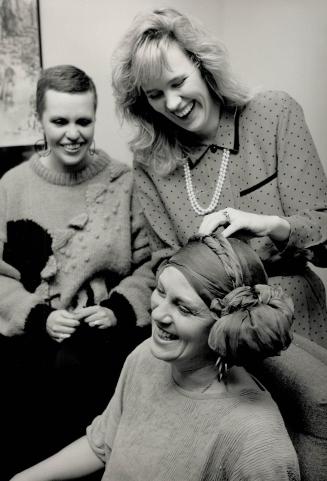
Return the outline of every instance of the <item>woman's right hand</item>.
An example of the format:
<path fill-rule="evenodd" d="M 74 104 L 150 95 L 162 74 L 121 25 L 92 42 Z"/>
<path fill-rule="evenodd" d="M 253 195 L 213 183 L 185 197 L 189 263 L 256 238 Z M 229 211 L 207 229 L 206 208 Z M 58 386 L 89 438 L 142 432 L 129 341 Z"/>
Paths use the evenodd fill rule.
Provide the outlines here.
<path fill-rule="evenodd" d="M 270 215 L 258 214 L 227 207 L 227 208 L 205 215 L 199 228 L 199 234 L 205 235 L 209 235 L 213 232 L 220 226 L 224 226 L 225 228 L 221 233 L 224 237 L 228 237 L 239 231 L 243 231 L 252 236 L 253 237 L 258 237 L 269 236 L 273 241 L 284 242 L 288 240 L 290 233 L 290 223 L 285 219 L 275 215 Z"/>
<path fill-rule="evenodd" d="M 80 324 L 79 316 L 75 314 L 71 313 L 66 310 L 56 310 L 51 313 L 48 317 L 46 323 L 46 330 L 50 337 L 57 342 L 61 342 L 70 337 L 74 333 L 76 329 Z"/>

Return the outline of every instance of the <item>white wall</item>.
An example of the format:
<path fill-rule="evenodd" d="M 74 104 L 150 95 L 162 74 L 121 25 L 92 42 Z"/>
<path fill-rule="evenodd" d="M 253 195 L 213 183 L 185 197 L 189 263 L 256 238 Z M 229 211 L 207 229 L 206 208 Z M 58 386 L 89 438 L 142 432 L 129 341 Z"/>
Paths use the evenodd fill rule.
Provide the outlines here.
<path fill-rule="evenodd" d="M 96 133 L 96 144 L 118 159 L 130 163 L 132 159 L 126 144 L 131 132 L 128 127 L 119 125 L 115 112 L 110 83 L 110 60 L 113 49 L 136 13 L 145 9 L 170 5 L 203 21 L 214 34 L 226 44 L 234 69 L 251 86 L 286 90 L 298 100 L 304 109 L 306 118 L 324 166 L 327 173 L 327 94 L 327 0 L 173 0 L 169 3 L 155 0 L 40 0 L 40 6 L 43 61 L 45 67 L 61 63 L 71 63 L 84 69 L 94 80 L 98 88 L 99 98 Z M 319 271 L 327 285 L 327 269 Z"/>

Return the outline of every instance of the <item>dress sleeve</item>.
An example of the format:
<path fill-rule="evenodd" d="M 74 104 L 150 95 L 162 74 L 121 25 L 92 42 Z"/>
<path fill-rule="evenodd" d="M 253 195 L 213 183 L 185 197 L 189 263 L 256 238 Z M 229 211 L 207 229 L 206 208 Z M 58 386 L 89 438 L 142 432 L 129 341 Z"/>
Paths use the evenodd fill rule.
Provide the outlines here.
<path fill-rule="evenodd" d="M 278 168 L 278 184 L 285 217 L 290 224 L 291 228 L 289 240 L 284 249 L 309 249 L 309 260 L 320 266 L 326 253 L 327 231 L 327 180 L 312 138 L 305 120 L 302 108 L 294 99 L 287 94 L 283 94 L 282 105 L 282 110 L 279 120 L 277 142 Z M 321 246 L 325 245 L 325 249 Z"/>
<path fill-rule="evenodd" d="M 141 167 L 137 165 L 134 169 L 135 180 L 137 195 L 147 222 L 147 227 L 149 243 L 152 255 L 153 270 L 163 259 L 169 257 L 181 247 L 181 246 L 167 210 L 155 184 L 152 179 L 150 174 Z"/>
<path fill-rule="evenodd" d="M 3 259 L 4 250 L 7 239 L 7 193 L 2 181 L 0 184 L 0 334 L 7 336 L 11 336 L 23 334 L 25 329 L 25 324 L 32 309 L 43 301 L 38 296 L 26 290 L 21 282 L 21 275 L 18 270 Z M 24 243 L 24 238 L 20 240 Z"/>

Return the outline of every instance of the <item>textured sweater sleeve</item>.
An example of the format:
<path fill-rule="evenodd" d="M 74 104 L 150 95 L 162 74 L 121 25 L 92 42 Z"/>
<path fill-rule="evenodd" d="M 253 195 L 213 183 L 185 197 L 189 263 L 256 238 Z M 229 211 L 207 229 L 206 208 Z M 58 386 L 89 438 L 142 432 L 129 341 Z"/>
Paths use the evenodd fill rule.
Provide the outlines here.
<path fill-rule="evenodd" d="M 9 336 L 19 335 L 24 333 L 25 323 L 32 308 L 41 302 L 41 299 L 36 295 L 27 291 L 21 282 L 21 277 L 19 271 L 7 263 L 3 259 L 3 253 L 4 245 L 7 239 L 7 194 L 2 180 L 0 183 L 0 332 L 2 335 Z"/>
<path fill-rule="evenodd" d="M 304 249 L 311 248 L 312 256 L 311 261 L 319 266 L 325 262 L 326 249 L 314 247 L 327 242 L 327 181 L 312 138 L 307 126 L 302 109 L 296 101 L 287 94 L 282 93 L 283 108 L 279 119 L 277 145 L 278 161 L 278 184 L 285 217 L 291 225 L 290 237 L 285 249 L 293 248 Z M 298 142 L 294 141 L 294 132 L 298 134 Z"/>
<path fill-rule="evenodd" d="M 124 389 L 126 389 L 126 382 L 130 369 L 134 369 L 131 362 L 131 355 L 129 355 L 125 362 L 118 381 L 114 394 L 107 407 L 102 414 L 96 417 L 87 429 L 87 437 L 91 448 L 95 453 L 104 463 L 108 462 L 112 450 L 122 414 L 123 408 Z"/>
<path fill-rule="evenodd" d="M 271 439 L 263 438 L 262 433 L 258 432 L 250 432 L 248 441 L 247 448 L 242 452 L 233 468 L 233 473 L 229 481 L 242 481 L 246 480 L 257 481 L 300 481 L 300 475 L 298 461 L 294 449 L 290 446 L 286 446 L 284 440 L 279 440 L 283 442 L 278 442 L 273 433 Z"/>
<path fill-rule="evenodd" d="M 151 256 L 148 238 L 148 229 L 146 224 L 146 220 L 141 210 L 141 207 L 134 192 L 131 198 L 131 246 L 132 274 L 121 281 L 119 285 L 111 292 L 108 302 L 106 303 L 107 307 L 112 308 L 119 322 L 130 323 L 130 320 L 122 319 L 122 315 L 126 317 L 132 315 L 131 308 L 134 313 L 134 318 L 138 326 L 143 326 L 150 323 L 149 308 L 150 310 L 150 297 L 155 284 L 155 279 L 151 267 L 150 255 Z"/>
<path fill-rule="evenodd" d="M 235 436 L 235 449 L 237 452 L 237 457 L 234 461 L 231 473 L 230 481 L 243 481 L 248 479 L 252 481 L 300 481 L 300 476 L 297 455 L 286 430 L 283 420 L 277 408 L 273 409 L 271 404 L 266 401 L 261 404 L 256 404 L 254 409 L 248 406 L 247 417 L 243 416 L 238 420 L 237 418 L 231 419 L 232 427 L 237 428 L 237 436 Z"/>

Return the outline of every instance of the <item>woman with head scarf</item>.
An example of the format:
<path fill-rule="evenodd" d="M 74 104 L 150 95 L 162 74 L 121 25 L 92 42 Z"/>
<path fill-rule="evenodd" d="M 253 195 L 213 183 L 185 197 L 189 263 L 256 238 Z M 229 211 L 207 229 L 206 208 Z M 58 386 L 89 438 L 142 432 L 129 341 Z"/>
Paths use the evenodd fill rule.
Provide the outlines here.
<path fill-rule="evenodd" d="M 196 236 L 158 268 L 157 285 L 151 297 L 152 322 L 152 337 L 136 348 L 126 361 L 115 393 L 106 410 L 87 428 L 87 435 L 45 461 L 15 476 L 12 481 L 49 481 L 55 479 L 70 479 L 93 472 L 105 465 L 103 480 L 188 481 L 192 480 L 239 481 L 249 480 L 280 481 L 295 481 L 300 479 L 297 457 L 276 404 L 260 382 L 251 376 L 244 366 L 278 354 L 291 343 L 290 329 L 293 312 L 293 302 L 278 288 L 267 285 L 267 277 L 259 257 L 246 243 L 237 239 L 228 239 L 218 236 Z"/>

